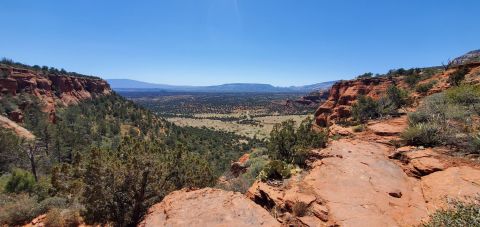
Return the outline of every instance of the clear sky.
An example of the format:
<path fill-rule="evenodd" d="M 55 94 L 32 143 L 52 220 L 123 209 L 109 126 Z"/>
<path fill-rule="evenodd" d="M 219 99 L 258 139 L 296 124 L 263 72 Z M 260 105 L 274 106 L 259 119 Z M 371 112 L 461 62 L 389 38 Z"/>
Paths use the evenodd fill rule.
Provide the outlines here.
<path fill-rule="evenodd" d="M 328 0 L 159 0 L 155 1 L 85 0 L 72 1 L 0 0 L 0 7 L 0 55 L 18 61 L 29 64 L 47 65 L 106 78 L 126 78 L 158 83 L 182 85 L 207 85 L 237 82 L 268 83 L 281 86 L 310 84 L 325 81 L 350 78 L 365 72 L 383 73 L 389 69 L 438 65 L 442 62 L 471 50 L 480 48 L 480 0 L 453 1 L 449 0 Z"/>

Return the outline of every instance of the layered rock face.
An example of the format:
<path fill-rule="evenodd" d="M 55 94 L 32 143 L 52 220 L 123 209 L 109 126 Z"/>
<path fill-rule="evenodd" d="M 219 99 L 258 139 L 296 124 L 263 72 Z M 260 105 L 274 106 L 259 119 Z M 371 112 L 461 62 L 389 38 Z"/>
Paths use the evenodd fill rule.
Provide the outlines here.
<path fill-rule="evenodd" d="M 390 78 L 382 77 L 380 78 L 368 78 L 346 81 L 341 81 L 334 84 L 330 90 L 328 98 L 315 112 L 316 124 L 322 127 L 328 126 L 331 121 L 337 120 L 350 117 L 351 113 L 351 107 L 352 105 L 360 95 L 365 95 L 377 99 L 382 96 L 390 85 L 394 85 L 401 86 L 400 80 L 396 78 Z"/>
<path fill-rule="evenodd" d="M 49 114 L 50 120 L 54 122 L 55 116 L 55 104 L 67 105 L 77 104 L 81 100 L 89 99 L 97 95 L 106 95 L 112 92 L 107 82 L 103 80 L 90 77 L 76 77 L 63 75 L 45 74 L 39 71 L 35 71 L 26 69 L 15 68 L 10 66 L 0 66 L 0 70 L 4 76 L 0 80 L 0 96 L 7 95 L 16 95 L 24 92 L 36 96 L 43 104 L 43 111 Z M 11 111 L 9 118 L 17 122 L 22 122 L 21 112 L 17 111 Z"/>
<path fill-rule="evenodd" d="M 404 76 L 399 76 L 395 77 L 385 77 L 363 78 L 353 80 L 336 82 L 329 91 L 328 99 L 315 111 L 316 126 L 324 127 L 332 125 L 332 123 L 341 119 L 348 119 L 351 115 L 351 107 L 360 95 L 368 96 L 376 100 L 383 96 L 388 87 L 392 85 L 405 89 L 408 85 L 406 84 Z M 476 84 L 480 83 L 480 62 L 471 62 L 471 63 L 460 65 L 454 65 L 444 72 L 434 75 L 429 78 L 419 82 L 419 84 L 423 84 L 435 81 L 433 86 L 427 93 L 423 94 L 414 91 L 410 96 L 415 105 L 422 101 L 423 97 L 446 90 L 451 86 L 448 81 L 449 76 L 460 68 L 465 66 L 469 71 L 465 78 L 466 83 Z"/>
<path fill-rule="evenodd" d="M 311 93 L 305 96 L 300 97 L 299 99 L 293 100 L 288 100 L 286 101 L 286 105 L 297 105 L 308 106 L 312 106 L 316 107 L 321 102 L 325 100 L 329 97 L 329 90 L 325 89 L 326 90 L 321 90 L 314 92 Z"/>
<path fill-rule="evenodd" d="M 161 203 L 157 204 L 150 208 L 144 220 L 139 226 L 145 227 L 164 226 L 183 226 L 187 227 L 220 226 L 244 227 L 255 226 L 280 226 L 280 224 L 264 209 L 250 200 L 240 193 L 229 192 L 217 189 L 207 188 L 190 191 L 185 189 L 180 191 L 176 191 L 168 195 Z"/>

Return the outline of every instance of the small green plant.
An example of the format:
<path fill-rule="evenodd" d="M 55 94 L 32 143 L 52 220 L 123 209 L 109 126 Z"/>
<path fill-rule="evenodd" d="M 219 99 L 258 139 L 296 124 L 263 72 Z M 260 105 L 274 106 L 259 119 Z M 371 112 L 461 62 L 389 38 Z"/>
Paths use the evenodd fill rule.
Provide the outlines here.
<path fill-rule="evenodd" d="M 479 133 L 472 135 L 470 143 L 471 145 L 471 150 L 478 154 L 480 154 L 480 131 Z"/>
<path fill-rule="evenodd" d="M 374 74 L 370 72 L 369 72 L 362 74 L 356 77 L 359 79 L 370 78 L 374 75 Z"/>
<path fill-rule="evenodd" d="M 437 227 L 441 226 L 450 227 L 478 226 L 480 226 L 480 198 L 478 197 L 467 201 L 459 201 L 457 200 L 449 201 L 449 207 L 446 209 L 442 209 L 438 210 L 430 216 L 430 220 L 427 222 L 422 224 L 423 227 Z"/>
<path fill-rule="evenodd" d="M 273 160 L 268 163 L 259 174 L 259 179 L 263 181 L 270 180 L 268 179 L 279 180 L 286 179 L 290 177 L 291 173 L 291 168 L 285 163 L 279 160 Z"/>
<path fill-rule="evenodd" d="M 409 74 L 405 76 L 405 81 L 410 87 L 414 87 L 422 78 L 421 79 L 420 75 L 416 74 Z"/>
<path fill-rule="evenodd" d="M 361 125 L 357 125 L 352 128 L 353 132 L 360 132 L 365 131 L 366 128 L 364 124 L 359 124 Z"/>
<path fill-rule="evenodd" d="M 357 102 L 352 105 L 352 117 L 357 121 L 362 122 L 366 122 L 367 120 L 374 119 L 379 117 L 378 108 L 378 103 L 371 98 L 372 97 L 364 96 L 363 95 L 358 98 Z"/>
<path fill-rule="evenodd" d="M 6 197 L 5 195 L 2 195 L 2 201 L 0 205 L 0 225 L 4 226 L 12 226 L 21 225 L 37 216 L 39 213 L 36 212 L 35 206 L 37 203 L 35 199 L 31 197 L 26 194 L 21 194 L 10 197 Z"/>
<path fill-rule="evenodd" d="M 309 209 L 309 205 L 304 202 L 300 201 L 296 201 L 293 206 L 292 208 L 292 212 L 294 216 L 298 217 L 302 217 L 306 215 L 308 213 Z"/>
<path fill-rule="evenodd" d="M 319 132 L 312 131 L 313 123 L 313 119 L 309 118 L 303 120 L 297 129 L 295 129 L 295 124 L 293 120 L 288 120 L 274 126 L 270 134 L 270 138 L 267 145 L 268 149 L 268 153 L 271 158 L 275 160 L 281 160 L 289 163 L 293 163 L 299 165 L 303 165 L 311 148 L 324 148 L 327 142 L 327 134 L 326 130 Z"/>
<path fill-rule="evenodd" d="M 454 72 L 449 76 L 448 81 L 451 85 L 455 86 L 459 86 L 464 79 L 466 75 L 469 71 L 468 68 L 464 67 L 461 68 Z"/>
<path fill-rule="evenodd" d="M 33 190 L 35 186 L 35 180 L 32 174 L 22 169 L 16 168 L 12 171 L 11 175 L 8 180 L 5 187 L 5 191 L 12 193 L 29 192 L 29 193 L 34 191 Z"/>
<path fill-rule="evenodd" d="M 392 104 L 394 109 L 396 110 L 408 104 L 409 103 L 408 96 L 407 92 L 405 90 L 401 89 L 394 85 L 392 85 L 388 87 L 386 93 L 386 97 Z"/>
<path fill-rule="evenodd" d="M 450 89 L 449 89 L 445 92 L 447 101 L 451 103 L 463 105 L 468 107 L 478 103 L 480 103 L 480 86 L 476 85 L 461 85 L 463 86 L 454 87 Z"/>
<path fill-rule="evenodd" d="M 443 141 L 441 136 L 443 133 L 441 127 L 435 124 L 430 122 L 431 123 L 419 123 L 409 127 L 402 133 L 402 137 L 408 144 L 412 145 L 433 146 L 441 144 Z"/>
<path fill-rule="evenodd" d="M 436 81 L 431 81 L 427 83 L 418 84 L 415 88 L 415 91 L 422 94 L 426 94 L 429 90 L 433 88 L 433 86 L 438 82 Z"/>
<path fill-rule="evenodd" d="M 60 227 L 72 227 L 79 226 L 82 221 L 79 210 L 67 209 L 63 209 L 53 208 L 46 214 L 45 221 L 45 226 Z"/>

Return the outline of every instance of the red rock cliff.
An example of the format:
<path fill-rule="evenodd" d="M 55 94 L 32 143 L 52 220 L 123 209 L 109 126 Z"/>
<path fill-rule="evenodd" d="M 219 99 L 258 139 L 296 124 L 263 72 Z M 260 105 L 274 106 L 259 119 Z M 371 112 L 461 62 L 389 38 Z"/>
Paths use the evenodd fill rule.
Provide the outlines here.
<path fill-rule="evenodd" d="M 0 77 L 0 97 L 9 94 L 14 96 L 20 93 L 27 93 L 37 97 L 44 103 L 43 111 L 49 114 L 50 121 L 54 121 L 55 117 L 55 106 L 59 104 L 66 106 L 76 104 L 82 100 L 89 99 L 97 95 L 106 95 L 111 93 L 112 91 L 108 83 L 104 80 L 91 77 L 78 77 L 45 73 L 41 71 L 35 71 L 27 69 L 16 68 L 10 66 L 0 65 L 0 69 L 3 77 Z M 14 121 L 21 122 L 23 117 L 16 111 L 12 111 L 9 117 Z"/>
<path fill-rule="evenodd" d="M 327 101 L 320 105 L 320 106 L 315 113 L 316 124 L 322 127 L 329 126 L 332 122 L 347 118 L 351 116 L 351 105 L 356 102 L 357 98 L 361 95 L 365 95 L 377 99 L 384 95 L 386 90 L 390 85 L 394 85 L 412 92 L 411 96 L 416 104 L 424 96 L 443 91 L 451 86 L 448 81 L 449 76 L 460 68 L 465 66 L 469 71 L 465 78 L 464 82 L 467 83 L 476 84 L 480 83 L 479 74 L 480 76 L 480 63 L 478 62 L 461 65 L 453 66 L 449 69 L 438 73 L 425 80 L 420 81 L 419 84 L 428 83 L 435 80 L 433 87 L 425 94 L 421 94 L 415 91 L 415 89 L 406 89 L 408 86 L 405 81 L 405 76 L 385 77 L 364 78 L 346 81 L 341 81 L 334 84 L 330 89 Z"/>
<path fill-rule="evenodd" d="M 351 106 L 356 100 L 358 96 L 363 95 L 369 96 L 375 99 L 379 98 L 383 95 L 387 88 L 391 85 L 403 86 L 403 85 L 398 78 L 393 78 L 381 77 L 379 78 L 367 78 L 345 81 L 341 81 L 334 84 L 330 90 L 328 99 L 315 111 L 316 124 L 323 127 L 328 126 L 330 122 L 344 118 L 350 117 L 351 113 Z"/>

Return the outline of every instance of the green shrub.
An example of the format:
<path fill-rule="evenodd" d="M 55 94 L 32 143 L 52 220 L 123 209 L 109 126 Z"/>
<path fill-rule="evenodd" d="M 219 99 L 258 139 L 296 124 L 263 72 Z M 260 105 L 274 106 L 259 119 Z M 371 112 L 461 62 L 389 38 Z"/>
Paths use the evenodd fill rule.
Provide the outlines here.
<path fill-rule="evenodd" d="M 308 213 L 309 209 L 309 205 L 304 202 L 300 201 L 296 201 L 293 206 L 292 208 L 292 212 L 294 216 L 298 217 L 302 217 L 306 215 Z"/>
<path fill-rule="evenodd" d="M 292 161 L 294 153 L 294 148 L 296 141 L 295 129 L 293 120 L 288 120 L 279 124 L 275 124 L 270 134 L 269 141 L 267 145 L 269 151 L 269 155 L 274 159 L 284 160 L 288 162 Z"/>
<path fill-rule="evenodd" d="M 413 145 L 433 146 L 441 144 L 443 142 L 442 137 L 443 132 L 440 126 L 433 123 L 419 123 L 412 126 L 410 126 L 403 132 L 401 136 L 408 144 Z"/>
<path fill-rule="evenodd" d="M 418 123 L 423 123 L 428 122 L 428 121 L 431 116 L 425 111 L 415 111 L 417 112 L 412 112 L 407 114 L 408 118 L 408 121 L 409 125 L 414 125 Z"/>
<path fill-rule="evenodd" d="M 456 104 L 458 104 L 466 106 L 472 106 L 472 105 L 480 103 L 480 86 L 476 85 L 462 85 L 460 86 L 451 88 L 446 91 L 445 90 L 446 97 L 448 102 Z"/>
<path fill-rule="evenodd" d="M 247 161 L 247 165 L 248 167 L 245 173 L 243 174 L 245 177 L 246 178 L 253 183 L 254 180 L 257 179 L 258 176 L 268 162 L 269 161 L 265 158 L 261 157 L 254 157 L 256 158 L 251 158 Z"/>
<path fill-rule="evenodd" d="M 375 119 L 381 117 L 391 115 L 395 115 L 398 113 L 398 109 L 408 104 L 409 104 L 408 94 L 403 90 L 391 84 L 386 90 L 386 94 L 377 101 L 374 100 L 370 97 L 362 95 L 358 97 L 357 102 L 352 105 L 352 116 L 354 120 L 358 122 L 363 123 L 371 119 Z"/>
<path fill-rule="evenodd" d="M 429 81 L 431 82 L 420 84 L 418 84 L 415 88 L 416 92 L 420 93 L 425 94 L 438 82 L 436 81 Z"/>
<path fill-rule="evenodd" d="M 394 85 L 392 85 L 388 87 L 386 91 L 386 98 L 392 102 L 393 108 L 398 109 L 408 104 L 409 103 L 408 96 L 407 92 L 405 90 L 401 89 Z"/>
<path fill-rule="evenodd" d="M 5 191 L 12 193 L 29 192 L 29 193 L 34 191 L 33 190 L 35 186 L 35 180 L 32 174 L 31 173 L 21 169 L 17 168 L 14 168 L 9 178 L 5 187 Z"/>
<path fill-rule="evenodd" d="M 372 74 L 374 73 L 368 72 L 357 76 L 357 79 L 370 78 L 374 75 Z"/>
<path fill-rule="evenodd" d="M 422 224 L 422 226 L 427 227 L 453 227 L 476 226 L 480 226 L 480 198 L 476 198 L 466 202 L 462 201 L 450 201 L 448 209 L 442 209 L 438 210 L 430 216 L 430 220 L 427 222 Z"/>
<path fill-rule="evenodd" d="M 466 75 L 469 71 L 468 68 L 464 67 L 461 68 L 454 72 L 449 76 L 448 81 L 451 85 L 455 86 L 459 86 L 460 84 L 464 79 Z"/>
<path fill-rule="evenodd" d="M 405 77 L 405 81 L 410 87 L 414 87 L 421 79 L 420 75 L 416 74 L 410 74 L 406 76 Z"/>
<path fill-rule="evenodd" d="M 291 168 L 285 163 L 279 160 L 273 160 L 268 163 L 263 169 L 260 173 L 259 176 L 260 180 L 265 181 L 269 179 L 280 180 L 289 178 L 291 174 Z"/>
<path fill-rule="evenodd" d="M 298 165 L 303 165 L 305 160 L 306 159 L 311 148 L 322 148 L 326 145 L 328 138 L 326 130 L 319 132 L 315 132 L 312 130 L 313 124 L 313 119 L 307 118 L 301 122 L 300 126 L 295 131 L 294 120 L 288 120 L 274 126 L 270 134 L 270 138 L 267 145 L 269 155 L 272 159 L 284 161 L 288 163 L 294 163 Z"/>
<path fill-rule="evenodd" d="M 480 87 L 471 85 L 459 85 L 461 86 L 451 88 L 441 93 L 432 95 L 424 99 L 422 103 L 415 112 L 408 114 L 409 126 L 403 135 L 404 139 L 411 145 L 416 145 L 433 146 L 443 144 L 453 145 L 459 148 L 463 151 L 469 151 L 474 153 L 478 153 L 477 137 L 474 124 L 474 119 L 478 117 L 480 100 Z"/>
<path fill-rule="evenodd" d="M 0 199 L 0 225 L 13 226 L 21 225 L 31 220 L 37 216 L 41 214 L 41 210 L 37 209 L 38 204 L 35 198 L 31 197 L 27 194 L 21 194 L 8 197 L 4 195 Z"/>
<path fill-rule="evenodd" d="M 352 115 L 353 119 L 360 122 L 364 122 L 368 120 L 377 118 L 379 117 L 378 108 L 378 103 L 374 101 L 371 97 L 361 95 L 358 99 L 357 102 L 352 105 Z"/>
<path fill-rule="evenodd" d="M 364 124 L 359 124 L 361 125 L 357 125 L 352 128 L 353 132 L 361 132 L 365 130 L 366 128 Z"/>
<path fill-rule="evenodd" d="M 7 70 L 1 69 L 0 70 L 0 78 L 7 78 L 9 76 L 9 72 Z"/>
<path fill-rule="evenodd" d="M 60 209 L 54 208 L 49 211 L 46 215 L 45 222 L 45 226 L 50 227 L 75 227 L 80 225 L 82 221 L 81 216 L 80 218 L 80 213 L 78 210 L 66 209 Z"/>
<path fill-rule="evenodd" d="M 477 135 L 473 134 L 470 140 L 470 150 L 474 151 L 474 153 L 480 154 L 480 133 L 475 134 Z"/>

